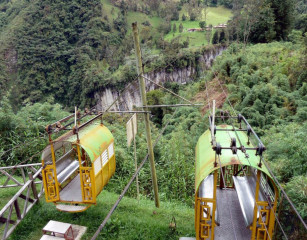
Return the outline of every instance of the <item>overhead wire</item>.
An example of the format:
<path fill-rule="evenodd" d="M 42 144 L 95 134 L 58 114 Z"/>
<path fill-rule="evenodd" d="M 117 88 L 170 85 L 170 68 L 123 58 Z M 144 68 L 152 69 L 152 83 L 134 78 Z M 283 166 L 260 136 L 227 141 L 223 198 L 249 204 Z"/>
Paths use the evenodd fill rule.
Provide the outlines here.
<path fill-rule="evenodd" d="M 156 85 L 170 93 L 175 96 L 178 97 L 183 100 L 193 105 L 195 103 L 193 103 L 185 98 L 177 94 L 170 90 L 155 82 L 151 80 L 151 79 L 144 76 L 143 76 L 145 79 Z"/>
<path fill-rule="evenodd" d="M 231 219 L 232 229 L 236 240 L 237 240 L 237 236 L 234 225 L 232 213 L 230 209 L 231 209 L 231 208 L 228 201 L 227 200 L 228 209 Z M 212 114 L 211 110 L 211 106 L 208 92 L 208 88 L 205 80 L 205 88 L 207 96 L 207 101 L 210 113 L 211 114 Z M 226 187 L 224 175 L 222 169 L 222 167 L 219 155 L 217 154 L 216 154 L 218 157 L 220 169 L 220 171 L 222 178 L 224 186 L 225 187 Z"/>
<path fill-rule="evenodd" d="M 121 193 L 119 197 L 109 212 L 104 220 L 95 233 L 91 239 L 91 240 L 95 240 L 98 236 L 101 231 L 106 224 L 122 199 L 130 186 L 133 182 L 143 166 L 147 160 L 149 156 L 148 152 L 147 154 L 137 169 L 133 175 L 130 179 L 128 183 L 125 187 L 123 191 Z M 156 146 L 163 134 L 167 127 L 170 123 L 178 109 L 176 109 L 166 124 L 160 132 L 159 136 L 157 138 L 154 143 L 153 148 Z"/>
<path fill-rule="evenodd" d="M 236 134 L 236 136 L 238 139 L 241 146 L 242 146 L 241 142 L 238 135 L 235 130 L 234 126 L 232 125 L 233 128 Z M 271 240 L 271 238 L 267 228 L 265 224 L 264 225 L 265 229 L 270 239 Z M 248 161 L 251 168 L 252 166 L 248 158 L 248 154 L 247 156 L 245 152 L 244 155 L 245 153 L 245 157 Z M 247 177 L 247 175 L 241 163 L 241 168 L 245 176 Z M 236 153 L 237 157 L 239 162 L 241 162 L 239 156 L 237 152 Z M 229 131 L 227 131 L 227 132 L 229 136 L 231 141 L 232 137 L 230 135 Z M 258 209 L 260 207 L 255 200 L 255 203 L 257 206 Z M 267 198 L 267 201 L 270 205 L 270 202 Z M 225 120 L 223 118 L 224 123 L 226 124 Z M 253 174 L 256 174 L 253 172 L 252 170 Z M 260 182 L 259 183 L 260 185 Z"/>
<path fill-rule="evenodd" d="M 279 221 L 278 217 L 277 217 L 275 212 L 274 211 L 275 218 L 279 225 L 283 233 L 286 238 L 287 239 L 288 239 L 287 235 L 286 235 L 280 222 Z M 221 84 L 218 79 L 218 83 L 219 82 L 221 89 L 222 89 L 229 104 L 233 110 L 234 112 L 234 109 L 227 96 L 221 85 Z M 231 123 L 232 126 L 237 137 L 241 147 L 242 147 L 242 144 L 238 135 L 233 124 Z M 248 155 L 245 152 L 244 154 L 246 159 L 248 160 L 250 167 L 252 167 L 251 163 L 250 163 Z M 270 208 L 272 208 L 272 206 L 269 200 L 267 199 L 268 205 L 269 203 Z M 242 170 L 245 175 L 246 176 L 247 176 L 242 165 L 241 166 Z M 229 131 L 227 131 L 228 134 L 231 140 L 231 137 Z M 239 161 L 240 161 L 238 153 L 236 153 L 237 156 Z M 267 234 L 268 232 L 267 227 L 264 225 L 266 229 Z M 273 173 L 271 171 L 271 175 L 275 177 Z M 256 177 L 254 172 L 252 171 L 251 171 L 254 175 Z M 259 208 L 259 206 L 255 201 L 255 203 Z M 224 122 L 225 124 L 225 122 L 224 118 L 222 118 Z M 267 169 L 269 169 L 268 165 L 267 167 L 266 165 Z M 265 195 L 266 199 L 268 197 Z M 298 216 L 300 217 L 299 213 Z M 269 237 L 269 234 L 268 235 Z"/>

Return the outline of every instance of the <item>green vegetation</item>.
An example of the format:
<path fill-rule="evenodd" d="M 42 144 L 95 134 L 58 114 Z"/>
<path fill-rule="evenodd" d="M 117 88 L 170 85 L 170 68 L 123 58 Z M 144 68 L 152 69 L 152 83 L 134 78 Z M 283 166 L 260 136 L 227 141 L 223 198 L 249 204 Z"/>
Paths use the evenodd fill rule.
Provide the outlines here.
<path fill-rule="evenodd" d="M 29 162 L 33 161 L 34 162 L 40 161 L 40 155 L 35 156 L 33 159 L 27 159 L 31 156 L 45 147 L 47 143 L 45 132 L 45 127 L 49 124 L 58 120 L 68 115 L 59 104 L 41 103 L 37 103 L 33 105 L 27 105 L 15 114 L 6 96 L 0 103 L 0 166 L 10 166 L 27 160 Z"/>
<path fill-rule="evenodd" d="M 204 31 L 205 32 L 188 32 L 188 29 L 199 28 L 200 22 L 205 21 L 207 26 L 211 25 L 215 26 L 219 24 L 225 23 L 229 20 L 232 15 L 231 11 L 224 7 L 221 6 L 217 7 L 208 7 L 206 11 L 208 15 L 205 17 L 204 8 L 196 21 L 191 21 L 187 20 L 183 21 L 182 20 L 178 21 L 171 21 L 172 26 L 174 23 L 178 26 L 181 24 L 183 25 L 183 32 L 180 32 L 178 27 L 176 33 L 170 32 L 165 35 L 165 40 L 170 41 L 175 38 L 179 38 L 179 41 L 182 42 L 188 40 L 189 42 L 189 47 L 197 47 L 209 44 L 208 43 L 208 38 L 207 34 L 210 34 L 209 39 L 210 40 L 213 33 Z M 182 15 L 189 16 L 187 11 L 184 7 L 180 13 L 181 17 L 179 18 L 182 19 Z"/>
<path fill-rule="evenodd" d="M 93 1 L 73 0 L 66 2 L 58 0 L 31 1 L 21 0 L 17 1 L 0 1 L 0 166 L 20 163 L 46 146 L 45 125 L 66 116 L 75 104 L 81 108 L 95 105 L 94 93 L 109 86 L 120 90 L 136 77 L 135 61 L 130 23 L 137 21 L 140 31 L 144 68 L 146 72 L 162 69 L 171 72 L 179 68 L 195 68 L 194 82 L 185 86 L 174 83 L 164 83 L 166 87 L 189 99 L 193 99 L 205 89 L 204 81 L 211 81 L 217 76 L 227 87 L 228 96 L 236 111 L 242 113 L 261 137 L 267 147 L 266 158 L 276 175 L 283 185 L 304 219 L 307 217 L 306 200 L 306 159 L 307 113 L 306 12 L 304 1 L 298 0 L 295 8 L 293 0 L 278 0 L 244 1 L 244 5 L 233 6 L 233 0 L 219 0 L 201 1 L 191 0 L 169 1 L 147 0 L 97 0 Z M 135 185 L 132 186 L 101 236 L 110 239 L 175 239 L 183 235 L 193 235 L 194 149 L 199 136 L 208 128 L 207 115 L 203 116 L 199 109 L 183 107 L 178 109 L 155 149 L 160 196 L 163 202 L 161 209 L 155 210 L 152 203 L 145 199 L 153 199 L 149 165 L 145 164 L 139 175 L 141 198 L 140 204 L 129 198 L 136 195 Z M 117 167 L 115 175 L 99 198 L 99 204 L 84 213 L 71 215 L 55 211 L 53 206 L 42 201 L 19 226 L 11 239 L 37 239 L 41 234 L 41 229 L 46 222 L 51 219 L 88 226 L 87 239 L 93 234 L 134 171 L 133 149 L 126 147 L 125 124 L 128 117 L 106 114 L 103 120 L 115 136 Z M 200 56 L 207 51 L 214 51 L 214 46 L 204 46 L 210 43 L 230 43 L 234 41 L 242 43 L 232 43 L 216 61 L 211 71 L 203 73 L 205 79 L 199 80 L 201 73 Z M 157 138 L 160 129 L 174 113 L 174 109 L 165 108 L 152 110 L 152 127 L 153 139 Z M 159 89 L 148 93 L 149 104 L 178 104 L 178 100 L 165 91 Z M 140 121 L 137 139 L 137 156 L 139 164 L 144 157 L 147 149 L 143 125 Z M 188 29 L 228 22 L 228 29 L 188 33 Z M 290 208 L 286 205 L 281 220 L 294 222 Z M 178 230 L 172 230 L 168 227 L 173 215 L 176 219 Z M 15 190 L 5 190 L 2 196 L 6 201 Z M 29 161 L 41 161 L 38 156 Z M 14 148 L 25 141 L 30 143 Z M 231 110 L 225 103 L 224 108 Z M 281 40 L 290 42 L 273 42 Z"/>
<path fill-rule="evenodd" d="M 285 187 L 287 191 L 293 197 L 292 200 L 297 207 L 301 215 L 306 219 L 307 215 L 306 200 L 307 202 L 305 184 L 301 182 L 306 178 L 307 167 L 306 162 L 307 157 L 306 153 L 307 105 L 307 92 L 306 43 L 302 40 L 298 43 L 292 43 L 288 42 L 284 43 L 276 42 L 268 44 L 259 44 L 248 46 L 245 48 L 241 45 L 233 44 L 214 62 L 213 70 L 221 80 L 226 83 L 229 93 L 229 98 L 235 109 L 246 117 L 251 125 L 255 128 L 257 133 L 261 135 L 264 142 L 267 147 L 266 156 L 274 173 Z M 290 207 L 285 213 L 283 221 L 292 219 Z M 293 190 L 296 183 L 298 185 Z"/>
<path fill-rule="evenodd" d="M 0 53 L 1 98 L 5 94 L 17 111 L 22 105 L 45 101 L 52 103 L 60 103 L 69 109 L 76 105 L 83 107 L 89 107 L 95 104 L 94 94 L 99 89 L 110 87 L 122 88 L 136 76 L 135 65 L 129 61 L 133 53 L 133 44 L 131 32 L 131 22 L 139 21 L 140 36 L 144 49 L 150 49 L 148 56 L 158 52 L 163 60 L 163 55 L 175 57 L 180 48 L 196 47 L 206 45 L 210 40 L 210 36 L 202 33 L 186 33 L 188 26 L 198 25 L 202 17 L 197 15 L 196 21 L 179 21 L 180 12 L 175 2 L 160 3 L 156 6 L 149 1 L 143 4 L 126 1 L 95 0 L 89 4 L 81 0 L 76 0 L 65 3 L 61 1 L 22 1 L 0 2 L 0 23 L 1 41 Z M 231 14 L 231 11 L 220 6 L 216 8 L 209 7 L 207 13 L 208 24 L 227 20 Z M 177 26 L 172 36 L 164 35 L 170 32 L 173 25 Z M 188 17 L 190 10 L 185 10 L 189 4 L 183 4 L 182 12 L 186 12 Z M 151 55 L 150 63 L 154 60 L 162 61 Z M 180 34 L 179 32 L 179 24 L 183 23 Z M 7 95 L 12 89 L 14 89 L 14 94 Z"/>
<path fill-rule="evenodd" d="M 177 239 L 181 236 L 194 236 L 194 209 L 190 208 L 179 202 L 161 202 L 161 206 L 159 209 L 155 208 L 154 203 L 142 197 L 140 201 L 131 198 L 125 197 L 114 213 L 104 229 L 101 233 L 99 239 Z M 119 195 L 104 191 L 98 197 L 97 205 L 89 208 L 86 212 L 74 214 L 61 212 L 57 211 L 52 203 L 46 203 L 42 197 L 40 204 L 36 205 L 17 228 L 9 239 L 23 239 L 34 240 L 39 239 L 42 235 L 42 228 L 47 224 L 50 219 L 85 226 L 88 228 L 85 235 L 82 239 L 90 239 L 97 229 L 113 204 L 117 199 Z M 176 225 L 175 229 L 169 227 L 173 217 L 175 217 Z"/>

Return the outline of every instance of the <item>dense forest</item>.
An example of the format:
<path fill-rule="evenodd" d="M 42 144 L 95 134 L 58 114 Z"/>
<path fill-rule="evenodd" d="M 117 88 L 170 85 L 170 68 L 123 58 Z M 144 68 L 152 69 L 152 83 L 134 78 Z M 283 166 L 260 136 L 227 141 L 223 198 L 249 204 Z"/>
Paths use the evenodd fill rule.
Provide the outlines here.
<path fill-rule="evenodd" d="M 99 90 L 111 87 L 121 90 L 137 76 L 136 72 L 131 22 L 138 21 L 142 46 L 144 68 L 146 72 L 167 68 L 170 72 L 188 66 L 196 68 L 194 80 L 191 84 L 165 83 L 165 87 L 191 100 L 206 102 L 206 83 L 214 87 L 213 93 L 221 91 L 215 84 L 217 79 L 223 84 L 230 102 L 238 113 L 243 114 L 261 137 L 267 148 L 265 156 L 275 174 L 284 187 L 303 218 L 307 219 L 307 117 L 307 4 L 305 0 L 179 0 L 143 0 L 94 0 L 90 1 L 78 0 L 65 1 L 55 0 L 12 1 L 0 0 L 0 166 L 12 165 L 26 161 L 39 162 L 41 157 L 28 158 L 45 147 L 47 143 L 45 128 L 47 124 L 68 115 L 75 105 L 81 108 L 95 106 L 94 94 Z M 160 128 L 174 115 L 164 134 L 154 150 L 161 199 L 167 201 L 178 201 L 190 207 L 194 202 L 194 151 L 198 138 L 208 127 L 208 115 L 207 108 L 202 109 L 183 107 L 176 110 L 167 108 L 153 110 L 151 120 L 153 139 L 157 138 Z M 111 192 L 120 193 L 134 171 L 133 151 L 126 146 L 126 133 L 125 124 L 129 117 L 105 113 L 104 120 L 115 137 L 117 166 L 116 173 L 106 188 Z M 222 44 L 228 48 L 214 62 L 212 69 L 204 69 L 198 60 L 205 49 L 215 49 L 210 44 Z M 149 104 L 170 104 L 179 103 L 178 99 L 163 90 L 159 89 L 147 93 Z M 139 173 L 140 191 L 143 196 L 153 199 L 149 164 Z M 137 139 L 137 156 L 139 162 L 146 155 L 147 147 L 143 124 L 140 120 Z M 225 23 L 223 18 L 212 21 L 210 11 L 229 14 L 226 29 L 213 29 L 212 24 Z M 188 38 L 188 28 L 202 28 L 210 27 L 210 31 L 194 33 Z M 136 188 L 132 185 L 127 195 L 135 197 Z M 230 111 L 230 105 L 225 101 L 223 108 Z"/>

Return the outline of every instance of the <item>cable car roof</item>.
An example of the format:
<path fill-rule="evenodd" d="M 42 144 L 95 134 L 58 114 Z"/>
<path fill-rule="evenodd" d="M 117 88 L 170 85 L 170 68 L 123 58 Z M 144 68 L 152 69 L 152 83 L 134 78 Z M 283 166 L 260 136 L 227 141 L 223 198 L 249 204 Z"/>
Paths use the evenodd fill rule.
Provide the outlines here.
<path fill-rule="evenodd" d="M 70 131 L 53 141 L 55 150 L 59 149 L 61 147 L 66 143 L 70 143 L 76 145 L 80 145 L 86 152 L 90 158 L 92 162 L 96 160 L 102 153 L 107 147 L 109 145 L 114 141 L 114 137 L 106 126 L 103 125 L 98 121 L 78 129 L 80 143 L 77 142 L 77 135 L 72 133 L 72 131 Z M 42 159 L 46 159 L 45 158 L 52 153 L 49 144 L 45 149 L 42 155 Z"/>
<path fill-rule="evenodd" d="M 199 139 L 196 148 L 196 171 L 195 192 L 198 188 L 203 179 L 205 179 L 209 174 L 215 170 L 220 168 L 219 163 L 218 156 L 216 160 L 218 166 L 214 168 L 215 156 L 215 152 L 212 148 L 211 141 L 211 133 L 208 129 Z M 249 156 L 248 160 L 245 156 L 241 151 L 237 151 L 237 154 L 233 154 L 231 150 L 222 149 L 223 150 L 220 156 L 220 159 L 222 167 L 229 165 L 239 164 L 244 165 L 250 166 L 254 168 L 258 169 L 263 172 L 270 177 L 271 177 L 267 169 L 263 164 L 261 168 L 258 166 L 260 157 L 255 155 L 256 150 L 246 150 L 246 152 Z M 238 145 L 239 141 L 234 131 L 217 131 L 216 136 L 216 142 L 220 143 L 223 146 L 230 146 L 230 139 L 235 137 Z M 253 144 L 247 145 L 248 139 L 247 134 L 241 131 L 237 131 L 240 140 L 245 147 L 251 147 Z M 223 129 L 232 129 L 232 126 L 226 125 L 219 125 L 218 128 Z"/>

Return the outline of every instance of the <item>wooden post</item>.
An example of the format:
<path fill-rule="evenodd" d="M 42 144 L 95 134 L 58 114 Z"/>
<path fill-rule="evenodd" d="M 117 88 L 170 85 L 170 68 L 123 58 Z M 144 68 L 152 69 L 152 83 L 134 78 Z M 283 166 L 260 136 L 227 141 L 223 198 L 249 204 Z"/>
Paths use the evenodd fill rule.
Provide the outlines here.
<path fill-rule="evenodd" d="M 33 177 L 32 172 L 28 172 L 29 178 L 29 180 L 33 181 L 31 182 L 31 186 L 34 198 L 38 201 L 39 201 L 39 199 L 36 187 L 34 181 Z"/>
<path fill-rule="evenodd" d="M 132 24 L 135 48 L 137 60 L 137 72 L 139 76 L 139 85 L 141 96 L 143 108 L 143 112 L 144 111 L 148 112 L 148 108 L 143 106 L 147 106 L 147 102 L 145 84 L 143 76 L 144 73 L 143 70 L 142 62 L 140 45 L 139 43 L 139 39 L 137 23 L 132 23 Z M 158 188 L 156 172 L 155 165 L 153 149 L 151 135 L 151 131 L 149 117 L 149 113 L 145 113 L 144 116 L 145 125 L 146 131 L 146 137 L 147 141 L 149 158 L 150 162 L 152 180 L 154 191 L 155 201 L 155 205 L 158 209 L 159 205 L 159 199 Z"/>
<path fill-rule="evenodd" d="M 132 121 L 132 131 L 133 135 L 134 149 L 134 154 L 135 166 L 135 170 L 136 172 L 138 167 L 137 162 L 136 147 L 136 142 L 134 129 L 135 125 L 134 127 L 134 122 L 132 119 L 131 123 Z M 137 196 L 137 200 L 140 200 L 139 193 L 139 189 L 138 174 L 136 176 L 136 180 Z"/>

